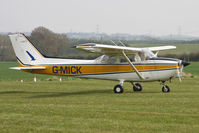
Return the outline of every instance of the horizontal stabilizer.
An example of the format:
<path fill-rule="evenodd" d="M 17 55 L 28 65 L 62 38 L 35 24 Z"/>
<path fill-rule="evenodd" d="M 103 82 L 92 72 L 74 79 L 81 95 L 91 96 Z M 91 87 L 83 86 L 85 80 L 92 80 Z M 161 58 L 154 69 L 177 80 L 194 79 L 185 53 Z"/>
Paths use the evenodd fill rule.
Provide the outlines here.
<path fill-rule="evenodd" d="M 10 67 L 10 69 L 19 70 L 42 70 L 47 68 L 45 67 Z"/>

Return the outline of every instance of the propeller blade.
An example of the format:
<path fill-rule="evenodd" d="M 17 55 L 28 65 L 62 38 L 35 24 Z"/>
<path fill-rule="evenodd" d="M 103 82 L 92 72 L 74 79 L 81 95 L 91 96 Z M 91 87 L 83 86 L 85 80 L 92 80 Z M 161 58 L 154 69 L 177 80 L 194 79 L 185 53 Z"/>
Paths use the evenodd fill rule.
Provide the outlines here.
<path fill-rule="evenodd" d="M 182 82 L 182 73 L 183 67 L 182 60 L 179 61 L 179 66 L 181 67 L 177 68 L 176 72 L 177 70 L 177 77 L 179 78 L 179 82 Z"/>
<path fill-rule="evenodd" d="M 177 68 L 177 75 L 179 79 L 179 82 L 182 82 L 180 70 L 181 66 L 180 68 Z"/>
<path fill-rule="evenodd" d="M 179 79 L 180 82 L 182 82 L 183 70 L 183 68 L 189 65 L 190 65 L 190 63 L 183 60 L 180 60 L 179 62 L 179 66 L 181 67 L 177 68 L 177 75 Z"/>

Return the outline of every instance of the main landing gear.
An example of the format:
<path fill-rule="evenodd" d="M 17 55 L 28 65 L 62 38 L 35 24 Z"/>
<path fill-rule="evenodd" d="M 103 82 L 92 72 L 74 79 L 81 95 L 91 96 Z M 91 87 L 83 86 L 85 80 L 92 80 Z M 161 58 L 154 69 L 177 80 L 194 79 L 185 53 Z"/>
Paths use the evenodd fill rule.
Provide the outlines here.
<path fill-rule="evenodd" d="M 119 84 L 114 87 L 114 92 L 117 93 L 123 93 L 124 90 L 123 87 Z"/>
<path fill-rule="evenodd" d="M 125 81 L 120 81 L 120 84 L 116 85 L 114 88 L 114 92 L 117 93 L 123 93 L 124 89 L 123 86 L 123 82 Z"/>
<path fill-rule="evenodd" d="M 114 92 L 117 93 L 123 93 L 124 92 L 123 83 L 125 81 L 120 81 L 120 84 L 116 85 L 114 88 Z M 137 92 L 138 91 L 142 91 L 142 87 L 141 84 L 137 83 L 135 85 L 132 81 L 131 83 L 133 86 L 133 91 Z"/>

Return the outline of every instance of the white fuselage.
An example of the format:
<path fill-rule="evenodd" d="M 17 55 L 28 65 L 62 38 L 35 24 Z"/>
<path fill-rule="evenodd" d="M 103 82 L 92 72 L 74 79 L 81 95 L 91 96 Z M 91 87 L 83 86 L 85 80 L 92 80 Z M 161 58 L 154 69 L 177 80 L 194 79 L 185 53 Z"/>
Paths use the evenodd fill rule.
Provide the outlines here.
<path fill-rule="evenodd" d="M 56 66 L 60 67 L 75 66 L 79 66 L 83 67 L 81 69 L 86 68 L 83 70 L 85 71 L 80 74 L 69 75 L 67 74 L 59 73 L 60 69 L 56 70 L 57 71 L 56 75 L 69 76 L 73 76 L 87 78 L 106 79 L 110 80 L 131 81 L 164 81 L 176 76 L 177 71 L 178 67 L 178 63 L 177 61 L 167 60 L 150 60 L 142 61 L 134 63 L 136 67 L 140 66 L 139 71 L 145 79 L 140 79 L 133 69 L 129 68 L 128 70 L 122 70 L 125 65 L 125 67 L 129 66 L 127 63 L 123 64 L 104 64 L 96 63 L 96 60 L 82 60 L 64 59 L 44 58 L 44 60 L 39 63 L 40 62 L 37 62 L 37 66 L 48 66 Z M 108 66 L 110 66 L 112 70 L 108 71 L 108 69 L 106 72 L 106 70 Z M 104 71 L 98 71 L 98 69 L 104 69 Z M 90 68 L 94 69 L 93 71 L 89 70 Z M 120 72 L 118 69 L 121 67 L 121 68 Z M 115 68 L 118 71 L 114 71 Z M 175 67 L 170 67 L 170 66 L 174 66 Z"/>

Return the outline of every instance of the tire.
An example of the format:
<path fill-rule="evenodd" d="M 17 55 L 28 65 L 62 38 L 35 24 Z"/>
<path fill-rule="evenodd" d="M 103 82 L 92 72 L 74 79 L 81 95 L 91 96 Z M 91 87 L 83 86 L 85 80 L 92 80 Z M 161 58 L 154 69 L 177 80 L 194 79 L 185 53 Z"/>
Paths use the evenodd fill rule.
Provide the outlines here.
<path fill-rule="evenodd" d="M 162 92 L 166 93 L 170 92 L 170 90 L 169 86 L 166 85 L 162 87 Z"/>
<path fill-rule="evenodd" d="M 136 91 L 142 91 L 142 87 L 141 84 L 137 83 L 133 86 L 133 90 Z"/>
<path fill-rule="evenodd" d="M 114 88 L 114 92 L 117 93 L 123 93 L 124 90 L 122 86 L 120 85 L 116 85 Z"/>

